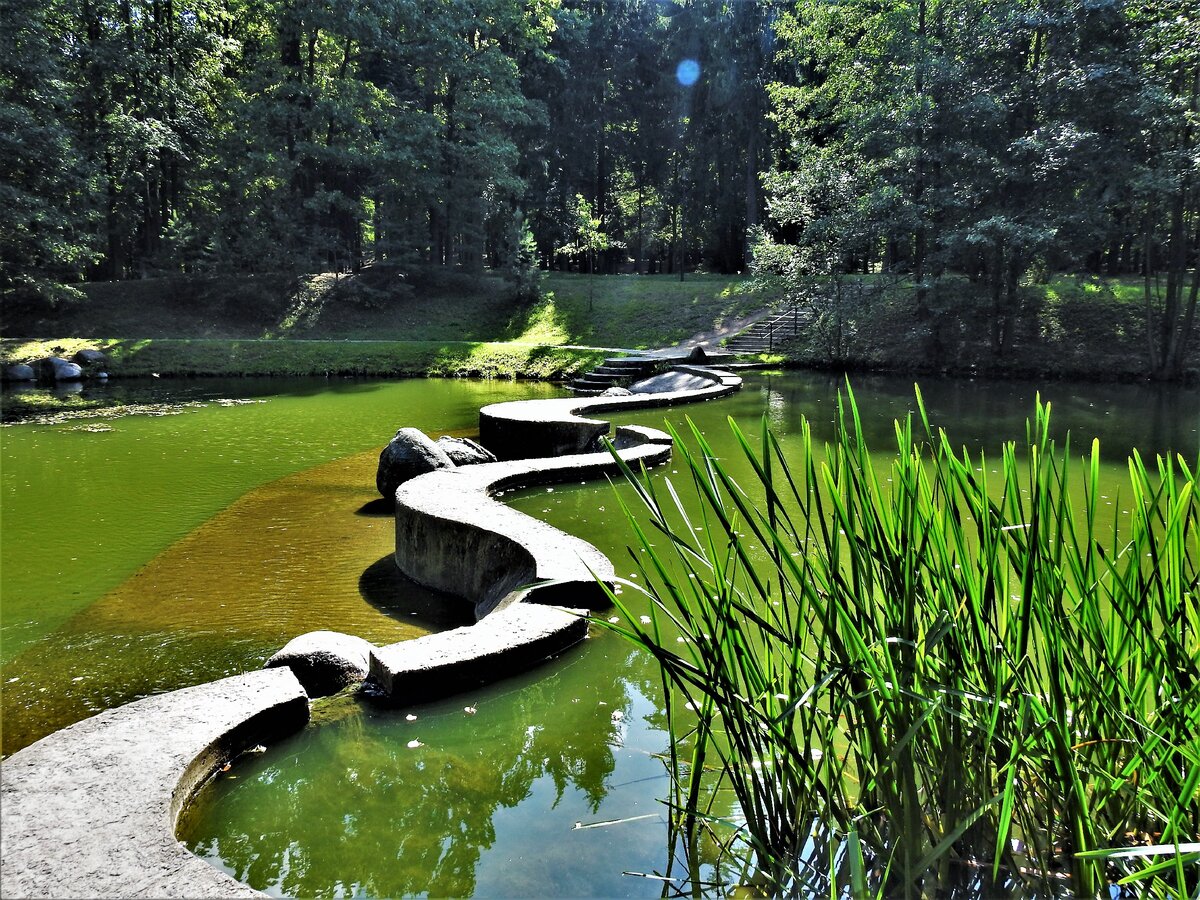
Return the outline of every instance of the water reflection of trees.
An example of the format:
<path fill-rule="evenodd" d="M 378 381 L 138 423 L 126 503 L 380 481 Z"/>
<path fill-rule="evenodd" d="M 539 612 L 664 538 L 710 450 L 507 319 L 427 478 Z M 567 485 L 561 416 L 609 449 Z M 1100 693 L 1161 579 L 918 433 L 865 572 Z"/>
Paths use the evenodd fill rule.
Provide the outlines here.
<path fill-rule="evenodd" d="M 995 381 L 927 376 L 912 378 L 855 374 L 849 377 L 862 409 L 864 433 L 870 445 L 881 449 L 894 443 L 892 420 L 915 410 L 913 382 L 919 383 L 933 426 L 946 426 L 955 440 L 995 453 L 1002 441 L 1024 439 L 1026 421 L 1033 413 L 1035 395 L 1054 405 L 1053 434 L 1060 439 L 1070 430 L 1075 445 L 1084 449 L 1093 437 L 1099 438 L 1105 459 L 1122 464 L 1133 446 L 1149 457 L 1168 452 L 1196 453 L 1200 408 L 1195 392 L 1172 384 L 1080 384 L 1071 382 Z M 797 433 L 801 416 L 809 417 L 817 440 L 833 438 L 834 397 L 846 387 L 843 376 L 814 373 L 805 377 L 765 375 L 748 382 L 742 400 L 754 400 L 747 418 L 757 418 L 768 405 L 769 393 L 781 397 L 781 421 L 772 423 L 785 432 Z"/>
<path fill-rule="evenodd" d="M 262 757 L 245 763 L 208 789 L 192 821 L 191 846 L 199 854 L 219 859 L 250 886 L 307 897 L 337 894 L 471 896 L 482 853 L 496 842 L 497 811 L 514 808 L 530 797 L 535 782 L 546 777 L 554 784 L 554 807 L 568 790 L 578 790 L 594 813 L 606 796 L 619 737 L 612 713 L 630 702 L 620 664 L 589 668 L 570 666 L 556 673 L 541 669 L 515 689 L 491 689 L 474 700 L 480 710 L 475 716 L 463 713 L 462 699 L 419 710 L 417 722 L 405 722 L 405 714 L 365 706 L 334 723 L 311 728 Z M 545 815 L 549 810 L 529 809 L 528 815 Z M 408 748 L 414 738 L 425 746 Z"/>

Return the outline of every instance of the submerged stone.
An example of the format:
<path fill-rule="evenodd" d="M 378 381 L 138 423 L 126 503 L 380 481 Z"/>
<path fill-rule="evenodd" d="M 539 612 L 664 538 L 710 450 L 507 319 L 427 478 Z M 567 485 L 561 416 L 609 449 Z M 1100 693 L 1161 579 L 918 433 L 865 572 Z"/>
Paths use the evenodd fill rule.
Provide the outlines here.
<path fill-rule="evenodd" d="M 438 438 L 436 443 L 447 455 L 456 466 L 463 466 L 497 461 L 497 457 L 483 446 L 476 442 L 469 439 L 444 436 Z"/>
<path fill-rule="evenodd" d="M 371 652 L 375 647 L 363 638 L 332 631 L 313 631 L 293 639 L 267 661 L 265 668 L 288 666 L 310 696 L 326 696 L 365 679 L 369 670 Z"/>
<path fill-rule="evenodd" d="M 380 454 L 376 480 L 377 489 L 385 499 L 394 500 L 396 488 L 411 478 L 440 469 L 453 468 L 455 464 L 443 448 L 418 429 L 407 427 L 398 430 L 393 438 Z"/>

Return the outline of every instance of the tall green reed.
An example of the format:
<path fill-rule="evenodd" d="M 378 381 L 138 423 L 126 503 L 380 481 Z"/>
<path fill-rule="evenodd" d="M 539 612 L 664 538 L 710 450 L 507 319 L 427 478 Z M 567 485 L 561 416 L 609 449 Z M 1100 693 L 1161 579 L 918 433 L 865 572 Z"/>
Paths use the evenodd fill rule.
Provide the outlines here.
<path fill-rule="evenodd" d="M 910 896 L 987 893 L 997 889 L 1096 896 L 1117 875 L 1132 893 L 1190 893 L 1196 890 L 1200 827 L 1200 521 L 1195 462 L 1159 457 L 1151 470 L 1136 453 L 1129 459 L 1129 514 L 1099 521 L 1099 447 L 1094 441 L 1081 464 L 1050 438 L 1050 408 L 1038 402 L 1023 446 L 1006 445 L 994 478 L 984 457 L 955 449 L 944 429 L 932 429 L 918 390 L 917 416 L 895 423 L 895 454 L 882 475 L 867 446 L 853 393 L 846 389 L 833 444 L 817 448 L 804 421 L 798 451 L 785 452 L 765 420 L 755 442 L 730 419 L 734 437 L 754 474 L 753 485 L 739 485 L 694 424 L 688 440 L 671 430 L 697 502 L 686 504 L 675 487 L 623 469 L 645 510 L 624 508 L 637 541 L 647 618 L 614 595 L 625 621 L 609 626 L 648 651 L 661 665 L 676 742 L 668 758 L 674 786 L 670 801 L 692 891 L 714 888 L 701 877 L 700 845 L 717 839 L 728 878 L 767 893 Z"/>

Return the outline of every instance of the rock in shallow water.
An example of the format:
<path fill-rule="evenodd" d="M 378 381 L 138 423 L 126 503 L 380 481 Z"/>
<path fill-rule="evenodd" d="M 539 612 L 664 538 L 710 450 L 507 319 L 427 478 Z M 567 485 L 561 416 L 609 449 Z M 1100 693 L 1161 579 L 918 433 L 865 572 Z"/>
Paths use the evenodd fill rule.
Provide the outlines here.
<path fill-rule="evenodd" d="M 6 382 L 28 382 L 35 380 L 35 372 L 31 366 L 24 364 L 15 364 L 4 367 L 3 374 L 3 380 Z"/>
<path fill-rule="evenodd" d="M 373 645 L 362 638 L 332 631 L 314 631 L 294 638 L 266 662 L 265 668 L 288 666 L 311 697 L 327 696 L 364 680 L 369 672 L 370 655 Z"/>
<path fill-rule="evenodd" d="M 438 438 L 437 445 L 443 450 L 456 466 L 461 466 L 498 461 L 496 456 L 484 447 L 476 442 L 468 439 L 443 436 Z"/>
<path fill-rule="evenodd" d="M 39 364 L 40 374 L 44 381 L 72 381 L 79 380 L 82 376 L 82 370 L 80 366 L 60 357 L 51 356 L 41 360 Z"/>
<path fill-rule="evenodd" d="M 381 452 L 376 479 L 377 489 L 384 498 L 390 501 L 394 501 L 396 489 L 407 480 L 422 474 L 444 468 L 453 468 L 455 464 L 443 449 L 417 428 L 406 427 L 398 430 L 395 436 Z"/>

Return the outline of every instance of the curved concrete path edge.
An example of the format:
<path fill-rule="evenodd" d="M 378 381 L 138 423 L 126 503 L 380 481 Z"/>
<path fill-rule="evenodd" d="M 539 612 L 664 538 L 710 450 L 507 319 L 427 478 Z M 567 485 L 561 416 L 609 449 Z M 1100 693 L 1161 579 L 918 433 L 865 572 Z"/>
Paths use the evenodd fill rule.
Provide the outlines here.
<path fill-rule="evenodd" d="M 502 460 L 584 453 L 594 449 L 599 438 L 608 433 L 610 425 L 607 421 L 587 418 L 585 414 L 657 407 L 709 400 L 732 394 L 741 387 L 741 378 L 718 368 L 678 365 L 675 370 L 697 375 L 713 382 L 713 387 L 694 391 L 680 391 L 612 397 L 574 398 L 527 401 L 511 401 L 484 406 L 480 411 L 480 441 Z"/>
<path fill-rule="evenodd" d="M 289 669 L 260 670 L 140 700 L 94 716 L 47 737 L 14 754 L 0 766 L 0 896 L 71 898 L 114 897 L 246 897 L 258 893 L 189 852 L 175 837 L 177 819 L 195 793 L 216 770 L 252 746 L 273 741 L 301 728 L 309 718 L 308 696 Z"/>
<path fill-rule="evenodd" d="M 285 667 L 260 670 L 139 700 L 84 720 L 26 747 L 0 765 L 0 897 L 242 897 L 262 895 L 189 852 L 174 836 L 180 815 L 202 784 L 225 764 L 254 745 L 275 741 L 302 727 L 309 717 L 309 697 L 291 670 Z M 420 702 L 526 669 L 586 638 L 588 622 L 582 611 L 562 608 L 563 600 L 588 599 L 588 585 L 614 577 L 611 563 L 591 545 L 503 505 L 494 496 L 507 488 L 593 477 L 617 469 L 608 451 L 585 453 L 610 426 L 579 413 L 662 406 L 724 396 L 740 388 L 740 379 L 724 371 L 687 367 L 714 382 L 712 389 L 611 398 L 526 401 L 494 405 L 481 410 L 481 432 L 486 418 L 504 441 L 513 439 L 522 422 L 532 430 L 522 449 L 547 451 L 542 458 L 487 464 L 423 476 L 398 490 L 397 534 L 423 520 L 429 534 L 444 533 L 465 552 L 498 553 L 502 563 L 488 568 L 498 581 L 488 585 L 460 562 L 454 568 L 467 579 L 462 594 L 476 602 L 479 624 L 378 648 L 371 653 L 371 674 L 393 702 Z M 652 428 L 619 427 L 614 444 L 626 463 L 652 465 L 670 458 L 670 438 Z M 552 458 L 571 451 L 557 445 L 579 446 L 574 458 Z"/>
<path fill-rule="evenodd" d="M 491 463 L 435 471 L 408 481 L 397 490 L 395 503 L 396 561 L 400 570 L 411 580 L 473 602 L 477 621 L 482 621 L 489 613 L 521 600 L 591 609 L 608 605 L 597 579 L 611 584 L 615 574 L 609 560 L 589 543 L 497 501 L 497 493 L 513 488 L 593 479 L 619 473 L 618 465 L 607 450 L 597 452 Z M 672 442 L 669 435 L 651 428 L 622 427 L 617 430 L 615 450 L 628 465 L 654 466 L 668 461 Z"/>
<path fill-rule="evenodd" d="M 392 704 L 419 702 L 526 669 L 550 655 L 561 653 L 588 635 L 583 609 L 603 608 L 608 601 L 601 583 L 612 585 L 615 574 L 611 562 L 592 545 L 495 500 L 500 490 L 618 474 L 619 467 L 607 449 L 590 452 L 610 426 L 608 422 L 586 418 L 580 413 L 665 406 L 723 397 L 741 388 L 741 378 L 716 369 L 677 366 L 681 370 L 704 378 L 713 385 L 706 389 L 605 398 L 522 401 L 490 405 L 480 410 L 481 442 L 501 456 L 493 442 L 509 440 L 527 428 L 532 433 L 521 445 L 527 457 L 429 473 L 404 483 L 396 492 L 396 562 L 407 578 L 473 602 L 478 624 L 374 649 L 370 655 L 370 676 Z M 652 427 L 624 426 L 616 430 L 614 449 L 627 464 L 653 466 L 670 459 L 671 438 Z"/>

